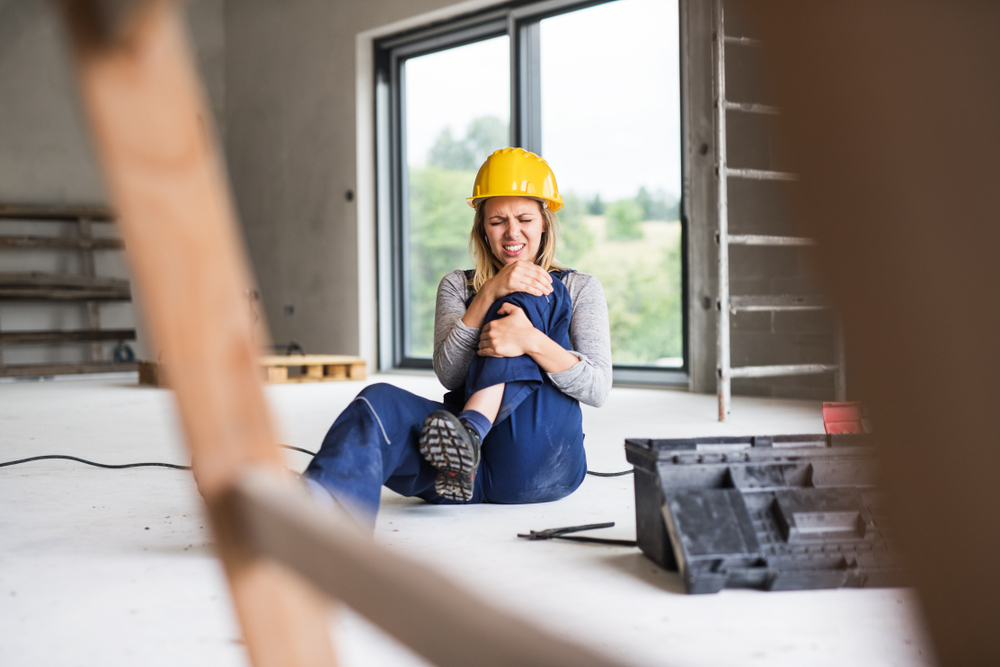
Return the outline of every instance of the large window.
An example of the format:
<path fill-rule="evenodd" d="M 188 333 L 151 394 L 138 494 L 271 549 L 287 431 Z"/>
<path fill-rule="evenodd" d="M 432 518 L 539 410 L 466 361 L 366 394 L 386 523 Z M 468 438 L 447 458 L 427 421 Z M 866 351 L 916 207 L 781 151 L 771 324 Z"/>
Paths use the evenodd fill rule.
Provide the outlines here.
<path fill-rule="evenodd" d="M 434 302 L 437 284 L 447 271 L 471 267 L 467 244 L 474 213 L 465 203 L 479 166 L 491 152 L 511 144 L 541 154 L 554 169 L 564 201 L 557 257 L 562 264 L 599 277 L 608 299 L 616 377 L 631 381 L 678 381 L 686 375 L 682 279 L 681 144 L 678 0 L 613 0 L 601 3 L 546 2 L 491 12 L 380 43 L 378 63 L 379 150 L 382 366 L 428 367 L 433 345 Z"/>

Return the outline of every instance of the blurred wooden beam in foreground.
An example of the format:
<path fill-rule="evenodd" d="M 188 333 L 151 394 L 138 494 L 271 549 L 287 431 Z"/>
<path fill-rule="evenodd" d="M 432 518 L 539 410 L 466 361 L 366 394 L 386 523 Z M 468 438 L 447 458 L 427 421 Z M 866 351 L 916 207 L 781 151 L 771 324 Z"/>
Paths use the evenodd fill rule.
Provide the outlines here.
<path fill-rule="evenodd" d="M 154 341 L 172 367 L 171 377 L 200 492 L 206 502 L 250 656 L 256 667 L 317 667 L 336 663 L 329 632 L 329 603 L 303 580 L 269 561 L 251 558 L 231 529 L 232 521 L 220 499 L 248 463 L 283 471 L 275 434 L 261 387 L 245 293 L 253 283 L 241 244 L 211 122 L 175 3 L 162 0 L 132 2 L 66 0 L 63 4 L 73 42 L 79 84 L 94 143 L 119 220 L 127 254 Z"/>
<path fill-rule="evenodd" d="M 1000 144 L 1000 3 L 962 0 L 804 2 L 800 0 L 742 0 L 764 41 L 769 79 L 781 109 L 782 144 L 802 178 L 798 212 L 803 234 L 819 239 L 818 252 L 825 281 L 843 318 L 854 385 L 873 410 L 894 523 L 919 592 L 938 659 L 944 665 L 1000 665 L 1000 567 L 996 566 L 1000 548 L 1000 426 L 997 419 L 1000 396 Z"/>
<path fill-rule="evenodd" d="M 257 667 L 314 667 L 336 664 L 328 630 L 328 604 L 318 591 L 340 598 L 424 656 L 444 666 L 613 667 L 617 664 L 573 643 L 559 639 L 490 606 L 424 566 L 409 562 L 383 549 L 331 509 L 320 509 L 284 471 L 260 382 L 256 348 L 245 293 L 252 284 L 205 105 L 174 4 L 165 0 L 140 2 L 65 0 L 63 4 L 71 29 L 83 101 L 128 252 L 128 256 L 154 340 L 170 364 L 170 384 L 176 395 L 198 485 L 207 505 L 251 659 Z"/>
<path fill-rule="evenodd" d="M 431 662 L 446 667 L 621 667 L 621 663 L 605 658 L 567 640 L 556 637 L 508 613 L 494 607 L 425 565 L 410 561 L 374 543 L 347 515 L 321 507 L 271 473 L 270 471 L 246 470 L 229 494 L 230 515 L 236 519 L 234 526 L 251 552 L 291 567 L 326 593 L 350 606 Z"/>

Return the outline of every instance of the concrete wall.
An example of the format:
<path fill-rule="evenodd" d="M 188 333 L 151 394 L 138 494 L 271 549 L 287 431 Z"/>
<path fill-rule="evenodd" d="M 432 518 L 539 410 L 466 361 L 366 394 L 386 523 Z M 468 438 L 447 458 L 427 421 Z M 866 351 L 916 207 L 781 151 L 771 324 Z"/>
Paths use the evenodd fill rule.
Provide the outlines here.
<path fill-rule="evenodd" d="M 370 226 L 370 237 L 359 238 L 359 208 L 373 209 L 372 190 L 361 186 L 362 201 L 358 201 L 357 144 L 357 35 L 435 10 L 467 11 L 483 2 L 457 4 L 452 0 L 293 0 L 276 4 L 268 0 L 240 0 L 226 3 L 226 151 L 235 197 L 275 342 L 296 341 L 311 353 L 365 354 L 374 363 L 374 284 L 374 226 Z M 373 175 L 365 173 L 361 181 L 370 181 Z"/>
<path fill-rule="evenodd" d="M 834 363 L 834 316 L 829 310 L 779 313 L 741 312 L 731 317 L 731 360 L 733 366 L 826 363 Z M 730 282 L 732 295 L 795 295 L 819 293 L 809 249 L 788 247 L 730 246 Z M 798 184 L 793 182 L 729 180 L 729 230 L 733 234 L 803 235 L 790 212 L 790 203 Z M 730 167 L 786 171 L 795 171 L 779 150 L 775 116 L 730 112 L 727 116 L 728 163 Z M 775 104 L 763 72 L 766 49 L 729 44 L 726 49 L 726 75 L 727 97 L 730 101 Z M 794 397 L 834 400 L 833 376 L 824 375 L 733 380 L 733 394 Z M 727 35 L 759 38 L 759 31 L 746 14 L 746 0 L 727 0 L 725 4 Z M 715 269 L 713 252 L 702 255 L 710 259 Z"/>
<path fill-rule="evenodd" d="M 105 204 L 105 192 L 84 127 L 55 3 L 32 0 L 0 0 L 0 203 Z M 196 0 L 186 5 L 197 60 L 220 131 L 224 132 L 224 43 L 223 0 Z M 0 325 L 4 330 L 87 328 L 85 310 L 82 304 L 0 302 Z M 0 272 L 37 271 L 76 274 L 83 272 L 78 251 L 44 251 L 0 250 Z M 89 359 L 89 344 L 3 346 L 4 363 L 75 362 Z M 0 234 L 76 236 L 76 224 L 13 222 L 0 222 Z M 138 325 L 133 304 L 102 304 L 101 315 L 103 328 L 129 328 Z M 95 252 L 97 275 L 127 277 L 128 273 L 120 251 Z M 109 225 L 95 225 L 95 234 L 114 234 Z M 135 350 L 142 356 L 147 352 L 141 340 Z M 111 345 L 104 351 L 108 359 Z"/>
<path fill-rule="evenodd" d="M 370 38 L 486 7 L 490 0 L 456 3 L 452 0 L 289 0 L 197 0 L 187 7 L 200 67 L 223 140 L 233 191 L 274 341 L 297 341 L 309 352 L 363 354 L 375 362 L 375 242 L 370 51 Z M 0 0 L 0 201 L 60 203 L 101 202 L 104 194 L 82 128 L 57 24 L 50 3 Z M 689 228 L 689 349 L 693 390 L 715 391 L 715 155 L 712 72 L 711 5 L 693 0 L 685 3 L 685 118 L 686 199 Z M 833 352 L 830 316 L 822 314 L 776 315 L 754 313 L 733 317 L 733 365 L 831 361 Z M 807 255 L 796 249 L 733 248 L 731 277 L 733 294 L 777 294 L 814 291 Z M 792 226 L 783 204 L 790 184 L 733 182 L 729 189 L 732 232 L 790 234 Z M 730 165 L 782 169 L 767 118 L 730 116 Z M 730 99 L 767 102 L 768 96 L 752 51 L 729 48 Z M 734 393 L 831 397 L 830 377 L 736 380 Z M 30 315 L 33 327 L 75 325 L 65 307 L 45 306 Z M 741 17 L 739 0 L 726 2 L 730 34 L 753 34 Z M 25 316 L 2 306 L 3 328 L 27 328 Z M 68 257 L 61 270 L 76 270 Z M 21 349 L 18 354 L 55 354 Z M 10 267 L 9 253 L 0 259 Z"/>

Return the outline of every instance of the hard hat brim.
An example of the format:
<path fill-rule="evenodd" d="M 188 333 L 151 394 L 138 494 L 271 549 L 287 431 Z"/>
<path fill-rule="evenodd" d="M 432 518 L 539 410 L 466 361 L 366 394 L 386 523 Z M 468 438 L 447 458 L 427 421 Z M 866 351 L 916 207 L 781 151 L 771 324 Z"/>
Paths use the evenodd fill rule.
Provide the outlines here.
<path fill-rule="evenodd" d="M 553 212 L 559 211 L 563 206 L 563 202 L 559 200 L 542 197 L 519 194 L 504 193 L 498 194 L 488 194 L 467 198 L 467 204 L 474 209 L 478 208 L 479 203 L 489 198 L 506 196 L 507 197 L 518 197 L 535 200 L 540 202 Z"/>

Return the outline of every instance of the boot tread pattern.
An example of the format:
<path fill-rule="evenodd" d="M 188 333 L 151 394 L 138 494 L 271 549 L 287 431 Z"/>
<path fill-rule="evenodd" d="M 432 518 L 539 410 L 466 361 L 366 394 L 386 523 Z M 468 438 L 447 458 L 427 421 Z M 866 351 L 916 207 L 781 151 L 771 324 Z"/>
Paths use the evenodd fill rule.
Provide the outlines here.
<path fill-rule="evenodd" d="M 478 465 L 478 456 L 468 434 L 464 432 L 465 427 L 449 414 L 445 416 L 437 412 L 430 415 L 424 422 L 419 441 L 421 455 L 438 470 L 435 482 L 435 489 L 438 494 L 447 499 L 466 502 L 472 498 L 474 486 L 474 474 Z"/>

